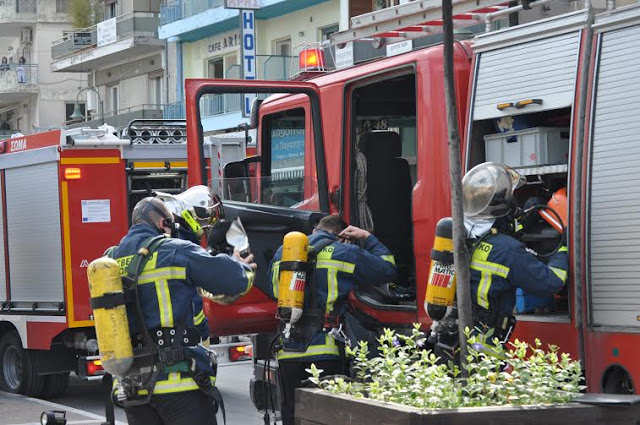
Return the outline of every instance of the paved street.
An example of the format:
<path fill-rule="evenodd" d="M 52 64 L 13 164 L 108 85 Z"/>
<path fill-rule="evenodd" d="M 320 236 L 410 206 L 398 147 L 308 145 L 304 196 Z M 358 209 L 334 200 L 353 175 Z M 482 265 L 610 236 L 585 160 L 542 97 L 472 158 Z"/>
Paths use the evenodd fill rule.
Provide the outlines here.
<path fill-rule="evenodd" d="M 264 423 L 255 409 L 249 398 L 249 381 L 252 371 L 251 364 L 235 365 L 219 368 L 218 385 L 224 397 L 228 425 L 259 425 Z M 84 383 L 73 379 L 66 396 L 52 401 L 56 403 L 88 411 L 95 414 L 104 415 L 104 403 L 102 399 L 100 382 Z M 116 407 L 116 420 L 126 424 L 126 418 L 123 410 Z M 219 424 L 223 423 L 219 414 Z M 39 418 L 34 418 L 34 423 Z"/>

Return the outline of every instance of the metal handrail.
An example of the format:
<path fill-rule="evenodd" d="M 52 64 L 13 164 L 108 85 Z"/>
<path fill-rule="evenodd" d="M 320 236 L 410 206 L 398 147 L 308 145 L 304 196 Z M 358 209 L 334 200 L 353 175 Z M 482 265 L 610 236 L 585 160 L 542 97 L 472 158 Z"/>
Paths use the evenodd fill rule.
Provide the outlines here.
<path fill-rule="evenodd" d="M 220 8 L 224 6 L 224 0 L 175 0 L 161 7 L 161 25 L 167 24 L 199 14 L 214 8 Z"/>
<path fill-rule="evenodd" d="M 64 42 L 68 41 L 73 40 L 74 33 L 93 32 L 97 30 L 99 23 L 89 27 L 75 30 L 68 33 L 63 37 L 52 42 L 52 45 L 55 46 Z M 149 12 L 131 12 L 116 17 L 116 24 L 132 17 L 160 17 L 159 13 Z M 123 34 L 117 34 L 118 38 L 123 35 L 127 35 L 131 33 L 127 33 Z M 84 47 L 90 47 L 88 46 L 81 46 Z M 135 27 L 134 30 L 135 33 Z"/>
<path fill-rule="evenodd" d="M 106 112 L 103 114 L 105 120 L 110 117 L 121 115 L 128 113 L 145 110 L 163 110 L 164 104 L 141 104 L 135 105 L 130 107 L 118 109 L 119 110 Z M 101 116 L 90 116 L 87 121 L 93 121 L 97 119 L 101 119 Z"/>
<path fill-rule="evenodd" d="M 18 64 L 12 63 L 10 64 L 0 64 L 0 91 L 4 92 L 13 90 L 19 87 L 26 86 L 30 86 L 38 84 L 38 64 Z M 15 76 L 15 79 L 12 77 L 7 86 L 7 79 L 4 75 L 10 75 Z"/>

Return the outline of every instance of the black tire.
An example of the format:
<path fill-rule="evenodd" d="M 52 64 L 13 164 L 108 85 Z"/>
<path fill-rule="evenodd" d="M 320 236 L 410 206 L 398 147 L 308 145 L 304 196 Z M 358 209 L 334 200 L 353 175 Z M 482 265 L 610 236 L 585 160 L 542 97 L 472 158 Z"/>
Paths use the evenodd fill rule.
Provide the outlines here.
<path fill-rule="evenodd" d="M 38 375 L 37 366 L 34 355 L 28 350 L 23 349 L 19 335 L 15 331 L 11 331 L 4 334 L 0 340 L 0 389 L 12 393 L 17 393 L 33 397 L 39 397 L 42 393 L 44 389 L 44 376 Z"/>
<path fill-rule="evenodd" d="M 41 398 L 48 399 L 60 397 L 64 395 L 68 387 L 70 378 L 69 372 L 61 373 L 45 376 L 44 385 L 44 389 Z"/>
<path fill-rule="evenodd" d="M 607 374 L 603 384 L 603 393 L 608 394 L 635 394 L 633 383 L 630 376 L 625 370 L 620 367 L 613 367 Z"/>

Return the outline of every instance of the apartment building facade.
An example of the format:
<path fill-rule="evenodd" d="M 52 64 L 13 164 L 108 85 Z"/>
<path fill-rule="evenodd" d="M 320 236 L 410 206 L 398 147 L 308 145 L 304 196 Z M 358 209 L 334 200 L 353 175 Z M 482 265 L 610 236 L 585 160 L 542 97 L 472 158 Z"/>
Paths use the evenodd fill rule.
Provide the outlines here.
<path fill-rule="evenodd" d="M 243 78 L 241 55 L 241 34 L 239 10 L 225 8 L 224 0 L 167 0 L 161 11 L 161 25 L 158 36 L 168 42 L 168 105 L 165 109 L 165 118 L 178 118 L 184 116 L 184 79 L 189 78 L 219 78 L 234 79 Z M 298 69 L 298 54 L 306 45 L 326 40 L 331 33 L 339 30 L 340 18 L 340 0 L 261 0 L 260 9 L 255 11 L 256 61 L 256 79 L 283 80 L 289 79 Z M 240 95 L 205 96 L 201 107 L 204 130 L 209 133 L 231 128 L 248 120 L 241 112 L 242 100 Z"/>
<path fill-rule="evenodd" d="M 165 42 L 158 37 L 160 3 L 156 0 L 104 0 L 100 3 L 104 11 L 102 21 L 89 28 L 77 29 L 54 41 L 50 46 L 52 60 L 51 67 L 54 72 L 73 73 L 86 76 L 88 89 L 82 92 L 81 97 L 87 104 L 81 109 L 86 116 L 85 122 L 75 122 L 71 126 L 94 126 L 106 123 L 117 128 L 124 128 L 132 119 L 141 118 L 151 119 L 161 118 L 166 86 L 165 70 L 166 66 Z"/>
<path fill-rule="evenodd" d="M 71 28 L 67 12 L 68 0 L 2 0 L 0 4 L 0 139 L 6 138 L 15 133 L 29 134 L 43 129 L 58 128 L 63 125 L 68 115 L 72 113 L 78 87 L 86 84 L 84 76 L 68 73 L 53 73 L 50 68 L 51 56 L 51 42 L 67 33 Z"/>

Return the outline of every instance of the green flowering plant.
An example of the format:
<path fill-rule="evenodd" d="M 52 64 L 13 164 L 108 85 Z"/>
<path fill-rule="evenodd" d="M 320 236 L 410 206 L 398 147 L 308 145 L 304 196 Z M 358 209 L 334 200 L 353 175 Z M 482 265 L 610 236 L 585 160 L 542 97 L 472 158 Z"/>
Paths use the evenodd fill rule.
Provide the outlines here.
<path fill-rule="evenodd" d="M 346 352 L 353 360 L 354 379 L 336 376 L 325 378 L 321 377 L 322 370 L 313 365 L 307 370 L 313 383 L 328 392 L 406 405 L 422 409 L 436 409 L 481 406 L 549 404 L 565 403 L 571 401 L 584 388 L 580 361 L 572 360 L 568 354 L 559 352 L 557 347 L 550 345 L 546 351 L 537 338 L 533 345 L 516 340 L 505 348 L 490 334 L 471 333 L 467 330 L 469 353 L 465 367 L 469 378 L 463 378 L 459 366 L 452 361 L 445 362 L 429 350 L 423 348 L 427 339 L 416 323 L 408 336 L 388 329 L 378 338 L 380 355 L 370 359 L 367 343 L 362 341 L 354 348 L 346 347 Z"/>

